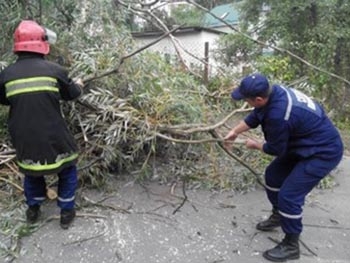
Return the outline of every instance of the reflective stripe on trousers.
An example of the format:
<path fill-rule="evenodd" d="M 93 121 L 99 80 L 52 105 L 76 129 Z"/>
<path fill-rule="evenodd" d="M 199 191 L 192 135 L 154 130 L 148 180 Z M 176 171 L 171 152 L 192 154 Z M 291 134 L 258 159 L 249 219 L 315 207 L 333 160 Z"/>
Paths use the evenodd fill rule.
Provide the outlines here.
<path fill-rule="evenodd" d="M 77 186 L 77 170 L 75 164 L 62 170 L 58 175 L 58 194 L 57 205 L 62 209 L 69 209 L 74 208 L 75 202 L 75 193 Z M 31 176 L 25 175 L 24 182 L 24 191 L 27 205 L 31 206 L 34 205 L 41 205 L 46 197 L 46 185 L 44 176 Z"/>
<path fill-rule="evenodd" d="M 269 200 L 274 208 L 278 209 L 281 216 L 281 226 L 284 232 L 290 234 L 298 234 L 302 232 L 302 210 L 307 194 L 333 169 L 334 169 L 341 159 L 341 153 L 339 156 L 330 160 L 327 160 L 316 158 L 301 160 L 297 160 L 292 158 L 277 158 L 267 167 L 265 175 L 266 185 L 266 192 Z"/>

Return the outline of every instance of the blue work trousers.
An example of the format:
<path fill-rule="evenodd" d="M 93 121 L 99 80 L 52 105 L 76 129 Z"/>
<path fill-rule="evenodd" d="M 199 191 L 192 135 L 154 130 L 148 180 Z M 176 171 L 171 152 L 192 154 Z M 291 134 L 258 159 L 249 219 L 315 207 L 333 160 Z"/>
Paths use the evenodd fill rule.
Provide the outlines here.
<path fill-rule="evenodd" d="M 266 169 L 265 174 L 266 190 L 267 196 L 274 209 L 277 209 L 281 217 L 281 227 L 285 234 L 300 234 L 302 231 L 302 208 L 305 202 L 305 198 L 310 191 L 333 169 L 338 165 L 342 157 L 342 151 L 341 151 L 330 159 L 319 158 L 315 157 L 311 158 L 303 159 L 293 157 L 275 158 Z"/>
<path fill-rule="evenodd" d="M 78 183 L 77 174 L 77 169 L 75 165 L 65 168 L 57 174 L 59 178 L 58 181 L 58 192 L 57 205 L 62 209 L 70 209 L 74 208 L 75 202 L 75 192 L 77 188 L 77 181 Z M 46 184 L 44 176 L 35 176 L 25 175 L 24 182 L 24 193 L 26 198 L 26 202 L 28 206 L 41 205 L 46 198 Z"/>

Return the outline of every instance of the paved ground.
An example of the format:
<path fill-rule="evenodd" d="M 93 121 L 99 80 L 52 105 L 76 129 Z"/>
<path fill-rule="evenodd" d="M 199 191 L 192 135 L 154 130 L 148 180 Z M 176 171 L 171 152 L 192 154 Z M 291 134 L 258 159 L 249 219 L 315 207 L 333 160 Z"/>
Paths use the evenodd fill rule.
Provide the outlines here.
<path fill-rule="evenodd" d="M 44 223 L 40 229 L 29 237 L 22 239 L 23 255 L 13 261 L 17 263 L 59 263 L 63 262 L 102 263 L 217 263 L 221 262 L 254 263 L 267 262 L 261 255 L 263 251 L 275 246 L 274 240 L 283 238 L 281 230 L 270 233 L 263 233 L 255 230 L 255 224 L 269 213 L 269 206 L 262 189 L 241 195 L 227 191 L 222 193 L 200 190 L 186 190 L 188 200 L 181 209 L 174 214 L 181 201 L 177 196 L 183 196 L 181 187 L 176 188 L 172 195 L 169 187 L 154 183 L 143 186 L 119 181 L 115 185 L 116 193 L 99 193 L 95 191 L 86 191 L 81 194 L 81 201 L 85 208 L 79 211 L 79 216 L 69 230 L 61 230 L 56 219 Z M 323 190 L 315 189 L 308 197 L 304 213 L 304 231 L 301 238 L 303 245 L 301 245 L 302 253 L 301 259 L 290 262 L 315 263 L 350 263 L 350 158 L 343 160 L 335 176 L 338 186 L 331 190 Z M 43 220 L 59 212 L 52 201 L 44 207 Z M 93 206 L 94 202 L 99 204 Z"/>

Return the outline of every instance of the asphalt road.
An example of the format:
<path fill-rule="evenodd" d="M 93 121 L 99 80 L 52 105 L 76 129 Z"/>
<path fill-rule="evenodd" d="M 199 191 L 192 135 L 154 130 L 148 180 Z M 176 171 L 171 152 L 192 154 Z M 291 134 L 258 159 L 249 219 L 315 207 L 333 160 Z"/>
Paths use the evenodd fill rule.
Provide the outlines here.
<path fill-rule="evenodd" d="M 63 262 L 102 263 L 208 263 L 231 262 L 253 263 L 268 262 L 262 258 L 262 251 L 276 246 L 273 240 L 280 240 L 283 236 L 281 229 L 268 233 L 259 232 L 255 228 L 255 224 L 269 213 L 270 208 L 262 188 L 245 194 L 236 194 L 230 191 L 218 192 L 203 190 L 187 190 L 188 201 L 177 211 L 182 201 L 183 193 L 180 185 L 172 193 L 170 186 L 151 183 L 144 186 L 123 181 L 114 183 L 114 192 L 104 193 L 90 190 L 82 192 L 79 201 L 83 208 L 78 211 L 78 216 L 70 229 L 62 230 L 59 226 L 57 219 L 46 221 L 44 220 L 60 213 L 54 202 L 49 202 L 43 208 L 43 226 L 36 232 L 28 237 L 22 239 L 22 255 L 13 261 L 17 263 L 59 263 Z M 338 185 L 330 190 L 315 189 L 308 197 L 304 209 L 304 231 L 301 237 L 301 258 L 290 262 L 313 263 L 350 263 L 350 158 L 345 158 L 334 175 Z"/>

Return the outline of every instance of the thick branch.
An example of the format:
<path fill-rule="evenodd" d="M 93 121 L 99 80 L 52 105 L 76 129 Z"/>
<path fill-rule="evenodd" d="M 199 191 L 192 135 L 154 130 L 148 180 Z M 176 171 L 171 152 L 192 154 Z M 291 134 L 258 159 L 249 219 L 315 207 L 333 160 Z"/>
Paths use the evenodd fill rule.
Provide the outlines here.
<path fill-rule="evenodd" d="M 178 126 L 166 126 L 158 125 L 159 130 L 162 131 L 171 133 L 184 135 L 189 134 L 191 134 L 197 132 L 206 132 L 217 129 L 218 128 L 222 126 L 233 116 L 238 113 L 243 112 L 251 111 L 253 109 L 251 108 L 245 108 L 249 105 L 246 102 L 242 107 L 233 111 L 225 117 L 220 121 L 214 124 L 209 126 L 205 126 L 202 124 L 198 124 L 197 126 L 193 126 L 191 123 L 186 130 L 186 125 Z"/>
<path fill-rule="evenodd" d="M 223 143 L 224 141 L 224 139 L 220 138 L 203 139 L 193 140 L 189 140 L 173 138 L 157 132 L 155 134 L 156 136 L 172 142 L 178 143 L 191 144 L 198 144 L 215 142 L 218 143 Z M 245 142 L 241 140 L 235 140 L 234 143 L 237 144 L 244 144 Z"/>

